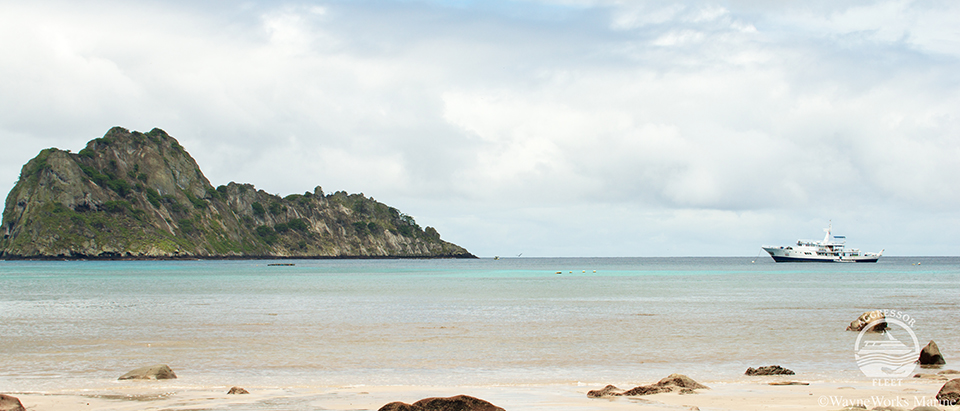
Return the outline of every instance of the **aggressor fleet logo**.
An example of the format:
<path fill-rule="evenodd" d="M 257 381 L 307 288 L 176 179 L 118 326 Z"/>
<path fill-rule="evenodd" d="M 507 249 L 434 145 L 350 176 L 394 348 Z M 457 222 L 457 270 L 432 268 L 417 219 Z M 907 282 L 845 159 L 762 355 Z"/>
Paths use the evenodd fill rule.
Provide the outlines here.
<path fill-rule="evenodd" d="M 915 369 L 921 348 L 916 335 L 911 328 L 915 323 L 915 319 L 900 311 L 892 310 L 880 310 L 885 314 L 873 320 L 864 326 L 858 335 L 855 346 L 855 356 L 858 366 L 866 377 L 878 379 L 901 379 L 909 376 Z M 878 333 L 871 330 L 878 326 L 884 330 Z"/>

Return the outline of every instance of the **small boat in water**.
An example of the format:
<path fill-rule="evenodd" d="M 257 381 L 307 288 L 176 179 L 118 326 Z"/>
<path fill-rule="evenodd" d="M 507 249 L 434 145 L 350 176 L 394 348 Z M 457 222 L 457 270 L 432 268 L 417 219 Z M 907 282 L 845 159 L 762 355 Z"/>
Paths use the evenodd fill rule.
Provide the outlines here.
<path fill-rule="evenodd" d="M 883 251 L 877 253 L 867 252 L 862 252 L 858 249 L 845 249 L 845 236 L 832 236 L 832 224 L 825 229 L 826 235 L 822 241 L 804 240 L 798 240 L 796 244 L 791 246 L 765 246 L 761 247 L 777 262 L 877 262 Z"/>

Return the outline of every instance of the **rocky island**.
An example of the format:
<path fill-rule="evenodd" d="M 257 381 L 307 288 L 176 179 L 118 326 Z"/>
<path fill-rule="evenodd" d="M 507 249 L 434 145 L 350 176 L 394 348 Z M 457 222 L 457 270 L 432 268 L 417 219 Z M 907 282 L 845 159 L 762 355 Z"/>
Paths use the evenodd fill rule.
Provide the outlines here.
<path fill-rule="evenodd" d="M 0 259 L 97 259 L 246 258 L 474 258 L 466 249 L 442 240 L 434 227 L 421 228 L 412 217 L 361 194 L 334 193 L 325 195 L 319 186 L 309 192 L 282 197 L 258 190 L 251 184 L 230 183 L 213 188 L 194 160 L 174 138 L 157 128 L 145 133 L 114 127 L 101 138 L 93 139 L 78 153 L 52 148 L 44 150 L 22 167 L 18 182 L 7 197 L 2 217 Z"/>

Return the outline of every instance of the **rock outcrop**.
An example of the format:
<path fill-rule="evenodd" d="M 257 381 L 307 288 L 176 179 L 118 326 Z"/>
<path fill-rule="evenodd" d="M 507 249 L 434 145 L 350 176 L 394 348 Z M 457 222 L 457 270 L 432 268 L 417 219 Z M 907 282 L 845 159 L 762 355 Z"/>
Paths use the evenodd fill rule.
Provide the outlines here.
<path fill-rule="evenodd" d="M 594 390 L 588 391 L 587 396 L 591 398 L 599 398 L 615 396 L 622 396 L 624 391 L 613 385 L 608 385 L 603 388 L 599 390 Z"/>
<path fill-rule="evenodd" d="M 241 394 L 250 394 L 248 393 L 250 392 L 243 388 L 234 386 L 227 393 L 228 395 Z"/>
<path fill-rule="evenodd" d="M 381 411 L 506 411 L 502 408 L 498 407 L 487 401 L 473 397 L 464 395 L 449 397 L 436 397 L 423 399 L 412 404 L 408 404 L 401 402 L 393 402 L 385 405 L 378 410 Z"/>
<path fill-rule="evenodd" d="M 944 365 L 946 363 L 936 343 L 932 339 L 921 351 L 919 355 L 918 362 L 921 366 L 933 366 L 935 367 Z"/>
<path fill-rule="evenodd" d="M 26 411 L 19 399 L 15 397 L 4 394 L 0 394 L 0 411 Z"/>
<path fill-rule="evenodd" d="M 764 366 L 756 368 L 757 369 L 750 367 L 745 371 L 745 375 L 752 376 L 781 375 L 793 375 L 796 373 L 794 371 L 784 368 L 778 365 L 772 365 L 770 366 Z"/>
<path fill-rule="evenodd" d="M 866 332 L 884 332 L 887 328 L 887 324 L 885 321 L 885 316 L 883 312 L 879 310 L 866 312 L 859 316 L 856 320 L 852 321 L 846 329 L 848 331 L 861 331 L 869 324 L 878 321 Z"/>
<path fill-rule="evenodd" d="M 77 153 L 54 148 L 46 149 L 23 166 L 18 182 L 7 197 L 0 228 L 0 259 L 34 258 L 139 259 L 156 258 L 315 258 L 342 257 L 474 257 L 466 249 L 440 239 L 438 231 L 431 227 L 421 228 L 412 217 L 361 194 L 334 193 L 325 195 L 321 189 L 281 197 L 256 189 L 253 185 L 234 183 L 213 187 L 201 172 L 195 161 L 174 138 L 158 128 L 144 134 L 115 127 Z"/>
<path fill-rule="evenodd" d="M 941 405 L 955 405 L 960 403 L 960 378 L 947 381 L 941 388 L 936 396 Z"/>
<path fill-rule="evenodd" d="M 131 371 L 118 378 L 120 380 L 128 380 L 132 379 L 143 380 L 151 380 L 176 379 L 177 377 L 173 370 L 169 366 L 162 364 L 158 364 L 150 366 L 142 367 Z"/>
<path fill-rule="evenodd" d="M 608 385 L 600 390 L 593 390 L 588 392 L 587 396 L 591 398 L 597 398 L 615 396 L 639 396 L 678 391 L 682 394 L 693 393 L 695 389 L 709 389 L 709 388 L 684 375 L 676 373 L 662 379 L 658 382 L 654 384 L 639 386 L 626 391 L 621 391 L 616 387 L 612 385 Z"/>

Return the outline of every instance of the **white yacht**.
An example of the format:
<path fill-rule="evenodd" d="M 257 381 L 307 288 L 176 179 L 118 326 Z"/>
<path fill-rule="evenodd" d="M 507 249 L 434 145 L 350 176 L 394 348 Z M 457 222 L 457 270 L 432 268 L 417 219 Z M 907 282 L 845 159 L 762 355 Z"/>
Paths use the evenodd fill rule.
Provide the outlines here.
<path fill-rule="evenodd" d="M 765 246 L 761 247 L 777 262 L 877 262 L 883 251 L 877 253 L 863 252 L 857 249 L 845 249 L 845 236 L 832 236 L 832 224 L 825 229 L 826 235 L 822 241 L 804 240 L 798 240 L 796 244 L 791 246 Z"/>

